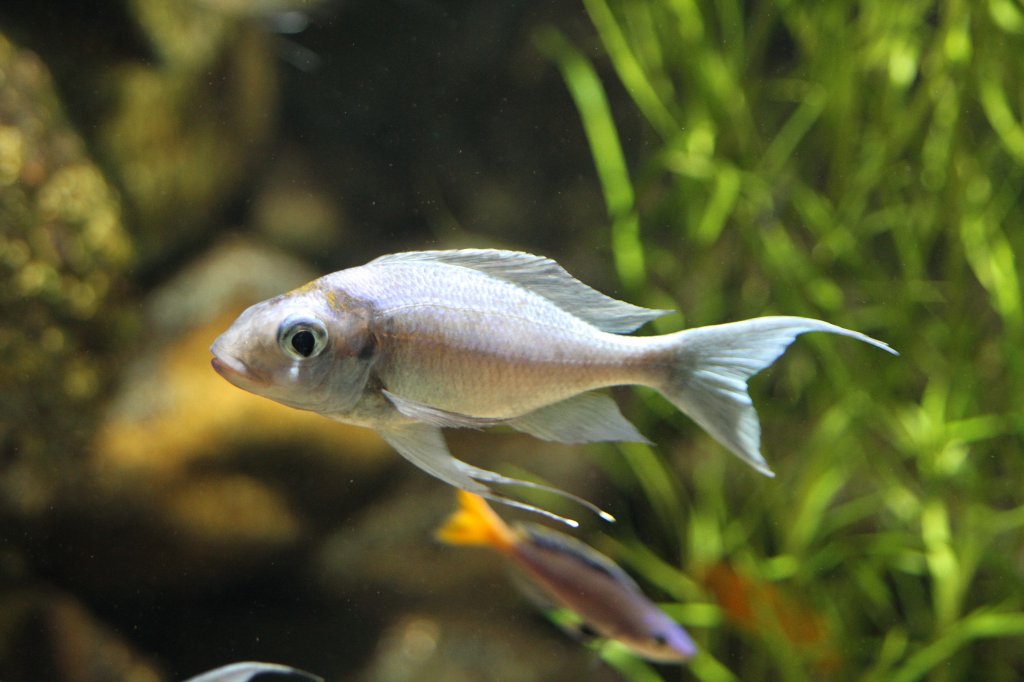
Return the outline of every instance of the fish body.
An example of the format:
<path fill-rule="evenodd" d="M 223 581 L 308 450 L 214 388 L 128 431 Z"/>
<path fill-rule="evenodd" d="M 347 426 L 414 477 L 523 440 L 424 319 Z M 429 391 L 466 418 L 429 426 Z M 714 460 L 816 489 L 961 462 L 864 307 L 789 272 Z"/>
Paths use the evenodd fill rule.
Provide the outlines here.
<path fill-rule="evenodd" d="M 448 544 L 488 546 L 502 553 L 516 565 L 541 595 L 540 601 L 571 611 L 582 621 L 582 629 L 592 637 L 616 641 L 626 646 L 636 654 L 653 661 L 679 663 L 687 660 L 696 654 L 696 646 L 684 629 L 644 596 L 637 584 L 612 560 L 586 545 L 566 535 L 532 524 L 511 528 L 478 496 L 460 490 L 458 511 L 438 530 L 437 537 Z"/>
<path fill-rule="evenodd" d="M 446 450 L 441 427 L 481 427 L 503 424 L 546 440 L 573 443 L 600 441 L 646 441 L 609 397 L 594 391 L 613 385 L 640 385 L 654 388 L 727 447 L 761 472 L 772 475 L 759 450 L 760 427 L 745 386 L 748 378 L 773 362 L 801 332 L 822 331 L 853 337 L 892 352 L 886 344 L 825 322 L 799 317 L 767 317 L 649 337 L 623 335 L 669 311 L 644 309 L 606 296 L 573 278 L 553 260 L 518 252 L 490 250 L 460 250 L 399 253 L 328 275 L 294 291 L 250 307 L 212 346 L 214 368 L 235 385 L 281 403 L 377 430 L 400 454 L 430 473 L 463 490 L 544 513 L 491 490 L 487 483 L 538 486 L 483 470 L 456 459 Z"/>
<path fill-rule="evenodd" d="M 645 383 L 655 375 L 645 370 L 651 350 L 645 340 L 608 333 L 577 318 L 537 292 L 478 270 L 444 262 L 398 261 L 355 268 L 326 277 L 322 285 L 374 302 L 382 345 L 376 374 L 392 394 L 446 411 L 486 419 L 513 419 L 584 392 L 611 385 Z"/>

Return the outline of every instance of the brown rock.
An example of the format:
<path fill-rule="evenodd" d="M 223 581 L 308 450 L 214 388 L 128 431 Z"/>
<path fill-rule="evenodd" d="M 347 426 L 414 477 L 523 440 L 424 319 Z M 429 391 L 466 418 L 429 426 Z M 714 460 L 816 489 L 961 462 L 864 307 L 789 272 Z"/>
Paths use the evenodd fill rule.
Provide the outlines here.
<path fill-rule="evenodd" d="M 33 516 L 52 503 L 61 477 L 74 477 L 76 458 L 90 434 L 98 408 L 108 390 L 117 351 L 133 313 L 128 306 L 118 304 L 125 291 L 124 272 L 131 260 L 132 249 L 122 224 L 119 197 L 87 154 L 83 142 L 69 125 L 55 92 L 48 70 L 34 53 L 18 48 L 0 35 L 0 387 L 0 462 L 0 504 L 16 515 Z"/>

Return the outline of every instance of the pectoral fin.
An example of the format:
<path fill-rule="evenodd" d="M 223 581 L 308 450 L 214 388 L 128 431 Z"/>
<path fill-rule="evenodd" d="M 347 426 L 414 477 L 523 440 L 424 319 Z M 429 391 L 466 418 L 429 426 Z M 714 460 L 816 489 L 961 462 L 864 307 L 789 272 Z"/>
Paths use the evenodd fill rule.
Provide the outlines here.
<path fill-rule="evenodd" d="M 506 476 L 470 465 L 454 457 L 449 451 L 439 427 L 419 422 L 409 423 L 378 430 L 381 436 L 405 458 L 426 472 L 457 488 L 471 492 L 490 500 L 539 514 L 577 528 L 578 522 L 504 495 L 488 487 L 484 482 L 525 487 L 546 491 L 572 500 L 588 508 L 607 520 L 615 521 L 613 517 L 585 500 L 559 489 Z"/>
<path fill-rule="evenodd" d="M 418 423 L 411 423 L 403 426 L 377 430 L 379 434 L 400 454 L 418 467 L 435 477 L 457 488 L 487 497 L 490 491 L 486 486 L 472 479 L 462 467 L 466 466 L 450 454 L 439 427 Z"/>
<path fill-rule="evenodd" d="M 508 425 L 541 439 L 565 443 L 581 443 L 599 441 L 612 441 L 650 443 L 621 413 L 615 401 L 608 396 L 596 393 L 584 393 L 507 421 Z"/>
<path fill-rule="evenodd" d="M 438 427 L 457 428 L 473 428 L 478 429 L 505 423 L 504 419 L 481 418 L 448 411 L 433 407 L 426 404 L 396 395 L 385 389 L 382 392 L 401 414 L 414 420 Z"/>

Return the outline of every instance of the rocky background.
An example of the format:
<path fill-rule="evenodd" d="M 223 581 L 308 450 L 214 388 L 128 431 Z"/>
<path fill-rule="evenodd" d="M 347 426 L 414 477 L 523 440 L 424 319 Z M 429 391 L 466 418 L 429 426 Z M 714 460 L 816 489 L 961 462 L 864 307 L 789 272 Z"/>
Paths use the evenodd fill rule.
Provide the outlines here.
<path fill-rule="evenodd" d="M 411 2 L 263 3 L 220 0 L 107 0 L 90 4 L 6 2 L 0 8 L 0 611 L 0 680 L 92 682 L 177 680 L 227 662 L 250 659 L 282 661 L 337 680 L 571 679 L 589 665 L 598 679 L 611 675 L 517 598 L 494 556 L 439 547 L 430 534 L 454 506 L 452 491 L 401 461 L 373 433 L 274 405 L 229 386 L 209 368 L 209 343 L 246 306 L 331 271 L 397 250 L 505 244 L 564 254 L 578 274 L 601 280 L 603 258 L 589 227 L 602 224 L 602 202 L 573 105 L 556 70 L 530 45 L 531 29 L 551 21 L 586 36 L 588 23 L 572 2 Z M 485 451 L 484 467 L 512 460 L 585 494 L 599 495 L 601 480 L 582 455 L 516 437 L 457 434 L 456 451 Z M 307 27 L 295 36 L 280 32 L 296 21 Z"/>
<path fill-rule="evenodd" d="M 735 680 L 1006 681 L 1024 679 L 1024 276 L 1019 263 L 1024 241 L 1024 10 L 1018 0 L 777 0 L 100 0 L 88 3 L 0 1 L 0 681 L 174 682 L 230 662 L 256 658 L 293 665 L 334 680 Z M 325 274 L 397 250 L 469 246 L 517 248 L 554 257 L 586 283 L 636 304 L 681 311 L 650 324 L 655 333 L 769 314 L 807 315 L 859 330 L 893 344 L 899 359 L 845 339 L 809 334 L 751 384 L 774 480 L 752 472 L 651 392 L 623 390 L 615 398 L 656 446 L 599 444 L 571 449 L 508 433 L 452 432 L 452 449 L 466 460 L 513 475 L 528 470 L 615 513 L 614 527 L 586 517 L 578 536 L 612 556 L 693 635 L 701 652 L 688 666 L 661 668 L 579 646 L 538 614 L 509 583 L 499 556 L 436 544 L 431 532 L 454 507 L 453 490 L 407 464 L 371 433 L 276 405 L 230 386 L 210 369 L 208 345 L 245 306 Z"/>

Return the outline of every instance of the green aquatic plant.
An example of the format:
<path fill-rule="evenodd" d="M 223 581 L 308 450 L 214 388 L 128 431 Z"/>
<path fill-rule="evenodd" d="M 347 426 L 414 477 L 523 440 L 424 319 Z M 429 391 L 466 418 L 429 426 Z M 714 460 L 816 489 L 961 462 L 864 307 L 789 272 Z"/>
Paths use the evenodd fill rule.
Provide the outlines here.
<path fill-rule="evenodd" d="M 611 253 L 623 286 L 634 303 L 685 310 L 687 327 L 767 314 L 809 315 L 864 331 L 889 342 L 903 357 L 883 360 L 835 339 L 802 339 L 779 366 L 753 382 L 752 393 L 762 416 L 764 452 L 779 476 L 771 481 L 746 471 L 652 394 L 631 410 L 644 432 L 675 448 L 628 444 L 598 452 L 599 460 L 631 501 L 602 547 L 669 600 L 665 608 L 696 634 L 703 652 L 689 670 L 701 680 L 835 678 L 882 680 L 1016 679 L 1024 665 L 1019 637 L 1024 634 L 1022 396 L 1024 387 L 1024 315 L 1016 254 L 1024 248 L 1024 98 L 1024 6 L 1011 0 L 886 3 L 881 0 L 761 3 L 633 0 L 583 0 L 601 45 L 578 45 L 553 27 L 538 31 L 535 42 L 560 70 L 580 115 L 609 212 Z M 704 580 L 709 568 L 726 564 L 770 605 L 738 619 Z M 787 598 L 821 619 L 827 655 L 796 642 L 784 623 Z M 630 680 L 652 679 L 653 669 L 620 661 L 608 658 Z M 613 109 L 608 91 L 622 92 L 630 107 Z M 654 324 L 660 332 L 680 323 L 672 317 Z M 620 132 L 626 125 L 644 136 L 626 139 Z"/>

